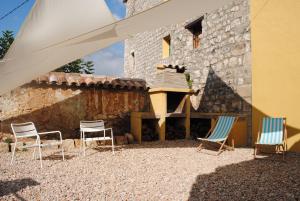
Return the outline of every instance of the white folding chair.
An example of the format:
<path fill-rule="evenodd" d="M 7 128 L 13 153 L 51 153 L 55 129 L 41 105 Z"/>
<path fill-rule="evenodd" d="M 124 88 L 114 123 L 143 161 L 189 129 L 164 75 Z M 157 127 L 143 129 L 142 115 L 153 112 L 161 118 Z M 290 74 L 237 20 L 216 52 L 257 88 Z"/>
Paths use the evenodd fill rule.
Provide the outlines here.
<path fill-rule="evenodd" d="M 114 145 L 113 132 L 112 128 L 105 128 L 104 121 L 102 120 L 96 120 L 94 121 L 80 121 L 80 128 L 81 150 L 83 150 L 84 157 L 85 155 L 85 151 L 86 147 L 85 142 L 96 141 L 107 141 L 111 140 L 112 146 L 112 151 L 114 155 Z M 93 133 L 96 132 L 103 132 L 103 136 L 99 137 L 86 137 L 85 133 Z M 107 134 L 106 131 L 110 131 L 110 135 L 105 135 Z"/>
<path fill-rule="evenodd" d="M 51 146 L 56 146 L 60 145 L 61 146 L 62 158 L 64 161 L 64 153 L 62 145 L 62 135 L 60 131 L 55 131 L 38 133 L 35 126 L 33 122 L 29 122 L 25 123 L 22 123 L 18 124 L 12 123 L 11 126 L 14 136 L 15 140 L 12 155 L 11 163 L 12 165 L 14 159 L 16 148 L 34 148 L 33 157 L 35 160 L 36 156 L 35 152 L 36 147 L 38 147 L 41 169 L 42 167 L 42 154 L 41 149 L 42 147 Z M 60 140 L 58 141 L 46 144 L 42 144 L 40 139 L 40 135 L 43 135 L 52 134 L 55 133 L 59 134 Z M 35 143 L 27 145 L 24 145 L 23 142 L 18 142 L 18 138 L 19 140 L 21 138 L 35 138 Z M 22 145 L 18 145 L 18 143 L 22 143 Z"/>

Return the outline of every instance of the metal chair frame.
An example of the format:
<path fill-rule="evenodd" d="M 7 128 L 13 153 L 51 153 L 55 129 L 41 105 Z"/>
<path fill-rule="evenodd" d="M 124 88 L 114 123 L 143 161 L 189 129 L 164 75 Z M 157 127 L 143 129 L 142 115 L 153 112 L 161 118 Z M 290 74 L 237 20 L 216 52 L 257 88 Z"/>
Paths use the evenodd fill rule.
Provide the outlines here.
<path fill-rule="evenodd" d="M 16 148 L 34 148 L 33 155 L 33 159 L 36 159 L 36 148 L 38 148 L 40 163 L 41 168 L 43 167 L 42 162 L 42 152 L 41 147 L 61 145 L 62 158 L 64 161 L 64 152 L 62 144 L 62 135 L 60 131 L 56 131 L 44 132 L 38 133 L 35 126 L 33 122 L 27 122 L 25 123 L 11 123 L 11 127 L 14 135 L 15 140 L 13 149 L 12 153 L 11 164 L 12 166 L 16 153 Z M 40 135 L 45 135 L 52 134 L 55 133 L 59 134 L 60 139 L 58 142 L 46 144 L 42 144 L 41 142 Z M 36 138 L 35 143 L 30 145 L 25 145 L 19 146 L 18 143 L 18 139 L 20 139 L 21 138 Z"/>
<path fill-rule="evenodd" d="M 89 121 L 82 120 L 81 122 L 80 120 L 80 133 L 81 145 L 80 143 L 81 152 L 83 152 L 84 157 L 86 154 L 86 146 L 85 142 L 90 141 L 107 141 L 111 140 L 112 146 L 112 151 L 114 155 L 114 139 L 113 132 L 112 128 L 105 128 L 104 122 L 103 120 L 99 120 Z M 95 132 L 103 132 L 103 137 L 86 137 L 85 133 L 93 133 Z M 110 136 L 107 136 L 105 132 L 110 131 Z"/>

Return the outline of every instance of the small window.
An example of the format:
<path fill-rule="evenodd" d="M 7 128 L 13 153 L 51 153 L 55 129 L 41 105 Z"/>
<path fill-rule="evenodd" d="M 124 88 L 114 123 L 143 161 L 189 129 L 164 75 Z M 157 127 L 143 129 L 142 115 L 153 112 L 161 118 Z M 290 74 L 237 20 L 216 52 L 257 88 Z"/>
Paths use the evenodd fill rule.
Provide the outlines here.
<path fill-rule="evenodd" d="M 166 58 L 170 56 L 171 52 L 171 38 L 169 34 L 168 36 L 164 37 L 163 40 L 162 44 L 163 48 L 163 50 L 162 54 L 163 58 Z"/>
<path fill-rule="evenodd" d="M 185 27 L 187 29 L 193 34 L 193 48 L 196 49 L 194 48 L 199 48 L 200 46 L 200 37 L 202 33 L 202 22 L 204 17 L 200 17 L 200 18 L 192 22 Z"/>
<path fill-rule="evenodd" d="M 130 53 L 130 59 L 131 57 L 130 61 L 130 65 L 131 65 L 133 70 L 137 70 L 134 68 L 136 68 L 135 63 L 135 53 L 136 52 L 132 51 Z"/>
<path fill-rule="evenodd" d="M 135 55 L 134 51 L 130 51 L 132 52 L 130 53 L 133 58 L 135 57 Z"/>

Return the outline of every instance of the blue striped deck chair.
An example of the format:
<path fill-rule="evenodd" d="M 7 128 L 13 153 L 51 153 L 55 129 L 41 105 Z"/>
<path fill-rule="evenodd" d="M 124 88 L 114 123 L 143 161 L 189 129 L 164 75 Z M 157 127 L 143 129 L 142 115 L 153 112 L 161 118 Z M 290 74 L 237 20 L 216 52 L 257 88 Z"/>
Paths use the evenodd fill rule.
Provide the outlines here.
<path fill-rule="evenodd" d="M 199 151 L 201 151 L 203 146 L 203 142 L 208 142 L 215 143 L 220 145 L 220 147 L 217 153 L 218 156 L 221 152 L 223 147 L 233 150 L 234 148 L 234 141 L 232 147 L 230 147 L 226 145 L 225 144 L 233 127 L 237 121 L 238 119 L 238 117 L 228 116 L 220 116 L 217 121 L 214 127 L 211 128 L 205 137 L 206 138 L 197 138 L 197 139 L 202 141 L 198 148 Z"/>
<path fill-rule="evenodd" d="M 280 118 L 282 117 L 276 118 L 268 117 L 264 117 L 262 121 L 262 125 L 259 129 L 257 141 L 255 145 L 254 152 L 254 157 L 255 159 L 258 151 L 258 146 L 263 145 L 275 146 L 276 150 L 276 154 L 280 152 L 280 148 L 282 147 L 283 160 L 284 158 L 284 153 L 285 153 L 287 149 L 287 145 L 286 143 L 287 139 L 286 122 L 286 118 Z"/>

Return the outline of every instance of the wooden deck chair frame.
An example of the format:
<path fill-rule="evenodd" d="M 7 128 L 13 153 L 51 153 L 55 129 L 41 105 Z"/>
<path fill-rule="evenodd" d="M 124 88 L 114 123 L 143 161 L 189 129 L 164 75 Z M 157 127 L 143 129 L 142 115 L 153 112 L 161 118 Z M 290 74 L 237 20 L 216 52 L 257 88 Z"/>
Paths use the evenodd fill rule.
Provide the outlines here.
<path fill-rule="evenodd" d="M 85 142 L 90 141 L 110 141 L 111 139 L 112 147 L 112 151 L 114 155 L 114 137 L 112 128 L 105 128 L 104 122 L 103 120 L 99 120 L 89 121 L 82 120 L 81 122 L 80 120 L 80 136 L 81 142 L 80 146 L 84 156 L 86 155 L 86 146 Z M 104 136 L 102 137 L 89 137 L 87 138 L 85 134 L 88 133 L 94 133 L 97 132 L 103 132 Z M 110 136 L 108 136 L 106 135 L 106 131 L 110 131 Z"/>
<path fill-rule="evenodd" d="M 231 128 L 228 132 L 229 132 L 226 138 L 222 141 L 211 141 L 202 139 L 198 139 L 202 141 L 198 147 L 197 149 L 200 153 L 203 148 L 203 142 L 208 143 L 206 142 L 212 143 L 216 143 L 214 144 L 220 145 L 220 147 L 217 152 L 216 155 L 217 156 L 221 154 L 223 150 L 223 147 L 229 150 L 234 150 L 234 139 L 232 139 L 232 146 L 229 146 L 225 144 L 227 141 L 230 134 L 232 130 L 239 118 L 240 117 L 234 117 L 235 119 Z M 220 116 L 219 116 L 216 123 L 212 126 L 204 138 L 206 138 L 207 139 L 215 128 L 219 120 Z M 220 115 L 223 116 L 227 116 L 225 115 Z"/>
<path fill-rule="evenodd" d="M 42 147 L 51 146 L 60 146 L 62 154 L 62 160 L 64 160 L 64 152 L 62 144 L 62 135 L 60 131 L 56 131 L 44 132 L 38 133 L 35 126 L 33 122 L 27 122 L 25 123 L 11 123 L 11 128 L 13 132 L 15 141 L 14 140 L 14 145 L 12 153 L 11 164 L 12 165 L 14 160 L 16 149 L 17 148 L 34 148 L 33 155 L 33 159 L 36 159 L 36 148 L 38 148 L 40 162 L 40 166 L 42 169 L 42 153 L 41 149 Z M 59 135 L 59 139 L 57 142 L 49 143 L 42 144 L 41 142 L 40 135 L 44 135 L 53 134 L 55 133 Z M 20 139 L 21 138 L 35 138 L 35 143 L 33 144 L 27 145 L 23 145 L 22 141 L 22 145 L 18 145 L 18 139 Z"/>
<path fill-rule="evenodd" d="M 259 143 L 262 132 L 262 121 L 264 120 L 261 120 L 259 124 L 259 128 L 256 142 L 254 148 L 254 159 L 255 159 L 259 150 L 258 149 L 259 146 L 275 146 L 276 153 L 280 153 L 280 147 L 282 147 L 282 153 L 283 159 L 284 161 L 285 153 L 286 151 L 287 153 L 287 128 L 286 119 L 287 118 L 283 117 L 283 143 L 281 144 L 276 145 L 270 144 L 261 144 Z"/>

